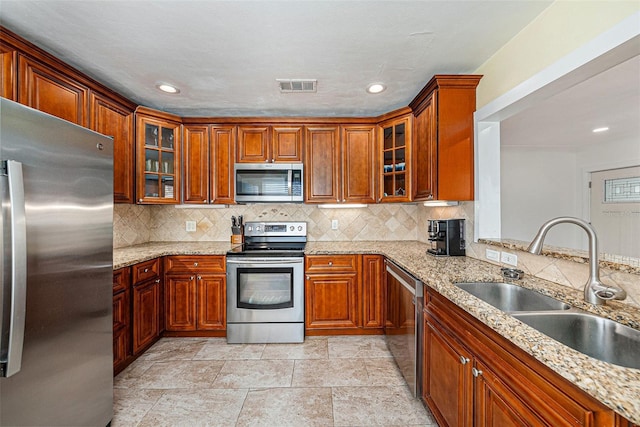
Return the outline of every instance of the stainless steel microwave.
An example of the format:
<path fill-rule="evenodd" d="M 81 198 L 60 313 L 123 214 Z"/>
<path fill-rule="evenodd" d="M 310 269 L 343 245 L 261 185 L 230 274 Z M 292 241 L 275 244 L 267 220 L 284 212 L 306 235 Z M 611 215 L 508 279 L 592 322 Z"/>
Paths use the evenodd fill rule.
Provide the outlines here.
<path fill-rule="evenodd" d="M 235 201 L 239 203 L 272 202 L 303 202 L 303 163 L 235 163 Z"/>

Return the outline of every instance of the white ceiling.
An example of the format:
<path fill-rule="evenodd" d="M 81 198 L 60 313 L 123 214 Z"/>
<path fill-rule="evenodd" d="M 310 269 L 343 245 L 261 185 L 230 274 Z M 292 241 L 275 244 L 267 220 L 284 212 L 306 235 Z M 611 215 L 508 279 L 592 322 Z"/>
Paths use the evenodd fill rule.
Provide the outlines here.
<path fill-rule="evenodd" d="M 266 1 L 122 1 L 0 0 L 0 24 L 8 28 L 139 104 L 186 116 L 375 116 L 407 105 L 433 75 L 439 73 L 455 74 L 472 73 L 550 4 L 552 0 L 446 1 L 344 1 L 338 0 Z M 319 80 L 316 94 L 280 94 L 276 81 L 280 78 L 311 78 Z M 178 95 L 163 94 L 154 87 L 159 82 L 172 83 L 181 89 Z M 365 89 L 371 82 L 384 82 L 389 88 L 379 95 L 366 94 Z"/>
<path fill-rule="evenodd" d="M 634 57 L 549 98 L 543 102 L 501 122 L 501 145 L 506 146 L 533 147 L 555 147 L 575 149 L 592 144 L 601 144 L 609 141 L 638 140 L 638 149 L 640 154 L 640 55 Z M 593 128 L 609 126 L 609 131 L 601 133 L 592 133 Z"/>

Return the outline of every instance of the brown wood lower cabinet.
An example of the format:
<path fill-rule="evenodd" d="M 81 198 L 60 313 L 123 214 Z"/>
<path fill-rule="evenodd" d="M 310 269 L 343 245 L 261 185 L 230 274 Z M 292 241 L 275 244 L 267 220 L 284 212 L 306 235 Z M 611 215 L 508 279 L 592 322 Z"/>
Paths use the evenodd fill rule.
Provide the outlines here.
<path fill-rule="evenodd" d="M 131 315 L 130 306 L 131 302 L 130 295 L 130 269 L 126 267 L 113 272 L 113 360 L 114 376 L 127 366 L 131 354 Z"/>
<path fill-rule="evenodd" d="M 166 331 L 174 333 L 204 331 L 220 331 L 223 335 L 226 328 L 226 273 L 224 256 L 171 256 L 166 258 L 165 265 L 165 313 Z"/>
<path fill-rule="evenodd" d="M 158 278 L 145 281 L 139 284 L 134 284 L 132 293 L 133 295 L 133 354 L 138 355 L 148 348 L 160 337 L 161 329 L 160 323 L 161 295 L 161 280 Z"/>
<path fill-rule="evenodd" d="M 308 335 L 382 333 L 384 298 L 382 272 L 382 257 L 373 255 L 314 255 L 305 257 L 305 330 Z"/>
<path fill-rule="evenodd" d="M 628 426 L 626 421 L 534 359 L 509 341 L 503 338 L 486 326 L 431 289 L 425 297 L 423 353 L 423 399 L 441 426 Z"/>

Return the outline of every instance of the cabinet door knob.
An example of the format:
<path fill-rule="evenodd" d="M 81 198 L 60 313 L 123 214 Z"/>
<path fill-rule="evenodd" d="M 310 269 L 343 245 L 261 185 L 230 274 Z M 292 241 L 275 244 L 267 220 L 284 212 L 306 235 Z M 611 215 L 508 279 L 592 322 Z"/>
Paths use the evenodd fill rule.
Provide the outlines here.
<path fill-rule="evenodd" d="M 190 280 L 194 280 L 194 276 L 190 276 Z"/>
<path fill-rule="evenodd" d="M 478 377 L 482 375 L 483 373 L 482 371 L 475 368 L 475 367 L 473 368 L 472 369 L 472 373 L 474 377 Z"/>
<path fill-rule="evenodd" d="M 342 201 L 343 203 L 346 202 L 346 199 L 343 199 Z"/>
<path fill-rule="evenodd" d="M 144 202 L 143 201 L 143 199 L 141 198 L 137 201 L 140 203 Z"/>
<path fill-rule="evenodd" d="M 463 357 L 465 356 L 460 356 L 460 359 L 459 357 L 461 364 L 463 364 L 464 365 L 470 361 L 470 359 Z"/>
<path fill-rule="evenodd" d="M 306 277 L 307 280 L 310 280 L 310 276 L 308 274 Z"/>
<path fill-rule="evenodd" d="M 331 261 L 329 261 L 328 265 L 331 266 L 333 265 L 333 262 Z"/>
<path fill-rule="evenodd" d="M 197 278 L 197 280 L 202 280 L 202 276 L 200 275 L 198 275 Z"/>
<path fill-rule="evenodd" d="M 146 273 L 150 270 L 147 268 L 146 268 L 144 269 L 144 273 Z"/>
<path fill-rule="evenodd" d="M 197 267 L 198 266 L 198 262 L 194 262 L 193 265 Z"/>
<path fill-rule="evenodd" d="M 156 279 L 155 282 L 156 283 L 160 283 L 160 279 Z"/>

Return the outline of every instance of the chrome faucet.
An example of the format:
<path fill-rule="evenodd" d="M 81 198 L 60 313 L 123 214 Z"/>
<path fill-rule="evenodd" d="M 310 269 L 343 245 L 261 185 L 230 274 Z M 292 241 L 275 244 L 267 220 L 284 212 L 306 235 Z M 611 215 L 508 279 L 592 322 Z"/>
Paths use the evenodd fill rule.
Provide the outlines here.
<path fill-rule="evenodd" d="M 574 224 L 584 229 L 588 235 L 589 239 L 589 258 L 590 272 L 589 277 L 584 289 L 584 298 L 586 302 L 597 305 L 603 305 L 608 300 L 614 299 L 619 300 L 625 299 L 627 295 L 625 290 L 603 284 L 600 280 L 599 276 L 598 241 L 595 231 L 589 223 L 581 219 L 572 217 L 558 217 L 545 222 L 541 227 L 528 248 L 528 252 L 538 255 L 541 253 L 545 236 L 549 229 L 558 224 L 563 223 L 567 223 Z"/>

